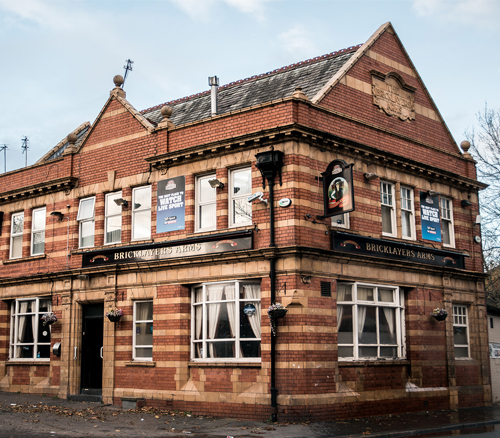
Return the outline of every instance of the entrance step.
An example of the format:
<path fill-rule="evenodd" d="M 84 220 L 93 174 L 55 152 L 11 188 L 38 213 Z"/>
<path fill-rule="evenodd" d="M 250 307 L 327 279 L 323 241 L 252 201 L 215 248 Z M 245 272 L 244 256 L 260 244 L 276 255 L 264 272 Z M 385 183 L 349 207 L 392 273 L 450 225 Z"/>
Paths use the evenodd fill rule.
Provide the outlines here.
<path fill-rule="evenodd" d="M 88 402 L 97 402 L 102 403 L 102 396 L 100 395 L 80 394 L 76 394 L 74 395 L 69 395 L 67 396 L 67 400 L 73 401 Z"/>

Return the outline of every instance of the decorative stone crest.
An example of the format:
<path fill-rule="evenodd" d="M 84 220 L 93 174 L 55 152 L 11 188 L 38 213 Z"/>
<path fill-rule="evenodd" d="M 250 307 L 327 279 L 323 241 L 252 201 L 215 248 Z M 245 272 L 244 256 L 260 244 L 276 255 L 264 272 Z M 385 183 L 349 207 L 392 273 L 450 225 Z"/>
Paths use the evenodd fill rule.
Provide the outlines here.
<path fill-rule="evenodd" d="M 391 116 L 396 117 L 402 120 L 415 120 L 414 101 L 416 88 L 406 84 L 404 80 L 397 72 L 391 72 L 384 74 L 372 69 L 371 73 L 372 77 L 372 84 L 373 102 L 380 110 Z"/>

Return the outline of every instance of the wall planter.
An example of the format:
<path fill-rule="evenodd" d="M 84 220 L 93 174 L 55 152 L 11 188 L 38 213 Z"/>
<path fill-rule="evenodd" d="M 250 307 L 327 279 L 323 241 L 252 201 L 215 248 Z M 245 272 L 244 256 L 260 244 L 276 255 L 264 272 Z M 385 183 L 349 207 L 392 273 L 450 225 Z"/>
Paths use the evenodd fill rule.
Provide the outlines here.
<path fill-rule="evenodd" d="M 447 318 L 448 314 L 448 313 L 445 309 L 435 308 L 431 314 L 432 318 L 433 317 L 438 321 L 443 321 Z"/>
<path fill-rule="evenodd" d="M 119 322 L 121 317 L 123 316 L 123 312 L 122 309 L 116 308 L 111 308 L 106 314 L 106 315 L 111 322 Z"/>
<path fill-rule="evenodd" d="M 49 326 L 56 322 L 57 320 L 57 319 L 56 315 L 52 312 L 46 312 L 42 317 L 43 324 L 44 326 L 49 325 Z"/>
<path fill-rule="evenodd" d="M 278 320 L 284 317 L 285 317 L 286 314 L 288 310 L 280 303 L 273 303 L 268 309 L 268 316 L 270 320 L 271 328 L 273 337 L 277 335 L 276 331 Z"/>

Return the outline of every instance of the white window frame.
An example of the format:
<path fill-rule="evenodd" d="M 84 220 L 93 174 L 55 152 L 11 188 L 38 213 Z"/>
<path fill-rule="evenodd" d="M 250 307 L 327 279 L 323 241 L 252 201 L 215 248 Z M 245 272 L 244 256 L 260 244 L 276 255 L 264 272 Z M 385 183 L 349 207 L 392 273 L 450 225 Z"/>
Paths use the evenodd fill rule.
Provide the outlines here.
<path fill-rule="evenodd" d="M 395 195 L 395 184 L 385 181 L 380 181 L 381 208 L 381 213 L 384 208 L 390 209 L 391 233 L 383 231 L 384 226 L 383 217 L 384 217 L 383 213 L 381 214 L 382 224 L 382 235 L 386 236 L 397 237 L 396 214 L 396 210 L 395 206 L 396 202 Z"/>
<path fill-rule="evenodd" d="M 251 167 L 246 167 L 242 168 L 236 169 L 230 171 L 229 180 L 230 181 L 229 188 L 229 226 L 234 227 L 248 225 L 252 225 L 252 204 L 247 201 L 248 197 L 252 194 L 252 172 Z M 235 185 L 234 187 L 234 179 L 235 175 L 240 174 L 248 171 L 249 175 L 250 188 L 249 191 L 243 192 L 241 190 L 234 194 Z M 239 215 L 235 208 L 235 203 L 241 202 L 248 210 Z M 236 220 L 237 216 L 243 219 L 241 220 Z M 250 216 L 245 218 L 245 214 Z"/>
<path fill-rule="evenodd" d="M 79 223 L 79 248 L 84 248 L 93 247 L 95 243 L 95 197 L 88 197 L 80 200 L 77 218 L 77 220 Z M 83 235 L 84 227 L 86 230 L 89 226 L 89 232 L 92 228 L 92 242 L 88 244 L 83 244 Z M 89 214 L 84 215 L 82 206 L 86 203 L 90 203 L 91 205 Z M 90 233 L 86 237 L 90 237 Z"/>
<path fill-rule="evenodd" d="M 334 227 L 349 229 L 350 227 L 350 220 L 349 213 L 342 213 L 344 214 L 339 214 L 331 217 L 331 226 Z"/>
<path fill-rule="evenodd" d="M 137 336 L 137 324 L 143 324 L 141 323 L 149 324 L 149 323 L 153 325 L 153 300 L 143 300 L 139 301 L 134 301 L 133 317 L 134 321 L 133 326 L 133 360 L 140 361 L 153 361 L 153 343 L 150 345 L 137 345 L 136 334 Z M 151 303 L 152 311 L 151 313 L 152 319 L 138 319 L 137 312 L 137 304 L 141 303 Z M 151 357 L 139 356 L 137 354 L 137 349 L 146 349 L 151 348 Z M 153 327 L 153 334 L 154 332 L 154 325 Z"/>
<path fill-rule="evenodd" d="M 51 325 L 40 327 L 43 323 L 41 318 L 43 314 L 52 310 L 52 304 L 49 297 L 31 297 L 29 298 L 19 299 L 13 300 L 11 307 L 11 327 L 10 334 L 9 357 L 10 359 L 22 361 L 50 361 L 50 341 Z M 20 316 L 32 317 L 33 330 L 34 334 L 33 338 L 33 342 L 27 343 L 23 343 L 17 340 L 16 334 L 20 331 Z M 32 357 L 19 357 L 20 348 L 29 348 L 31 345 L 33 349 L 33 353 Z M 38 357 L 38 346 L 48 346 L 49 357 L 44 358 Z M 48 331 L 49 339 L 45 342 L 38 342 L 38 335 L 40 329 Z M 35 309 L 29 312 L 21 310 L 21 304 L 29 301 L 33 302 Z M 48 301 L 47 310 L 40 311 L 40 301 Z"/>
<path fill-rule="evenodd" d="M 121 236 L 122 222 L 121 218 L 122 214 L 122 207 L 117 205 L 114 200 L 122 197 L 122 192 L 120 191 L 106 194 L 105 201 L 105 211 L 104 240 L 104 244 L 115 244 L 121 242 Z M 120 218 L 120 227 L 119 225 L 120 237 L 116 240 L 108 240 L 108 234 L 109 222 L 118 217 Z M 109 207 L 110 205 L 116 207 L 117 211 L 116 213 L 109 213 L 110 208 Z"/>
<path fill-rule="evenodd" d="M 132 239 L 133 241 L 149 239 L 151 238 L 151 185 L 146 186 L 135 187 L 132 191 Z M 147 227 L 149 232 L 144 235 L 139 235 L 136 228 L 136 224 L 138 216 L 149 216 L 149 227 Z M 148 191 L 147 198 L 150 202 L 146 205 L 139 204 L 135 202 L 139 192 Z M 149 212 L 149 215 L 143 215 L 144 212 Z"/>
<path fill-rule="evenodd" d="M 442 237 L 443 246 L 455 248 L 454 218 L 453 220 L 453 203 L 452 199 L 444 197 L 440 197 L 440 204 L 441 226 L 442 230 L 440 231 L 443 237 L 443 231 L 445 224 L 448 228 L 450 243 L 445 243 Z"/>
<path fill-rule="evenodd" d="M 458 360 L 465 360 L 470 359 L 470 342 L 468 318 L 468 306 L 466 305 L 453 304 L 453 310 L 452 314 L 453 318 L 453 323 L 454 337 L 456 330 L 461 330 L 465 328 L 467 337 L 467 344 L 456 344 L 454 338 L 454 344 L 455 358 Z M 457 357 L 456 352 L 457 347 L 461 349 L 467 348 L 467 356 L 463 356 Z"/>
<path fill-rule="evenodd" d="M 11 219 L 11 225 L 10 248 L 10 253 L 9 258 L 12 259 L 22 258 L 23 230 L 24 232 L 24 212 L 20 212 L 12 214 Z M 21 217 L 22 225 L 22 231 L 15 233 L 14 230 L 14 225 L 17 217 Z M 14 248 L 16 245 L 20 246 L 20 256 L 14 256 Z"/>
<path fill-rule="evenodd" d="M 255 311 L 261 318 L 260 330 L 263 324 L 261 313 L 261 298 L 260 283 L 249 281 L 236 281 L 214 282 L 195 285 L 192 289 L 191 302 L 191 360 L 197 362 L 252 362 L 261 363 L 261 357 L 245 357 L 241 356 L 241 352 L 240 343 L 244 341 L 257 342 L 261 343 L 261 337 L 254 337 L 246 338 L 240 337 L 240 305 L 243 303 L 254 303 L 258 302 Z M 208 306 L 213 305 L 218 303 L 234 303 L 234 326 L 237 330 L 233 338 L 213 339 L 209 338 L 207 323 Z M 210 343 L 225 342 L 228 341 L 234 341 L 234 345 L 235 357 L 229 357 L 213 358 L 207 356 L 210 350 Z M 208 292 L 207 287 L 234 284 L 234 299 L 227 300 L 211 300 L 207 299 Z M 258 298 L 240 298 L 240 291 L 244 285 L 252 285 L 259 286 Z M 201 315 L 201 333 L 200 339 L 196 340 L 196 321 Z M 196 303 L 196 291 L 201 289 L 202 298 Z M 197 308 L 201 307 L 201 312 L 197 312 Z"/>
<path fill-rule="evenodd" d="M 352 348 L 353 355 L 348 357 L 341 357 L 339 352 L 338 361 L 353 361 L 364 360 L 362 361 L 398 360 L 405 359 L 406 355 L 404 303 L 404 293 L 402 289 L 396 286 L 353 282 L 338 282 L 337 288 L 341 285 L 350 286 L 352 295 L 352 301 L 341 301 L 337 299 L 337 306 L 352 306 L 352 342 L 344 343 L 338 342 L 338 347 L 348 347 Z M 377 337 L 377 343 L 369 344 L 362 344 L 359 342 L 358 329 L 358 306 L 381 308 L 391 308 L 395 309 L 395 326 L 396 342 L 392 344 L 385 344 L 380 341 L 380 332 L 378 328 L 376 333 Z M 369 288 L 373 288 L 374 301 L 357 300 L 357 296 L 359 287 Z M 388 289 L 393 290 L 393 294 L 394 299 L 393 303 L 380 301 L 378 297 L 378 289 Z M 360 347 L 376 347 L 378 352 L 377 356 L 364 356 L 360 357 L 359 352 Z M 384 356 L 380 355 L 380 349 L 385 347 L 391 347 L 396 348 L 397 355 L 394 357 Z M 342 322 L 341 321 L 337 320 L 337 327 L 339 331 Z M 378 318 L 379 312 L 376 312 L 376 323 L 378 327 Z M 339 317 L 339 310 L 337 307 L 337 317 Z M 337 290 L 337 297 L 339 296 Z"/>
<path fill-rule="evenodd" d="M 400 201 L 401 209 L 401 230 L 403 239 L 412 240 L 416 240 L 415 220 L 414 197 L 414 189 L 410 187 L 401 185 L 400 189 L 400 193 L 401 197 Z M 403 218 L 405 213 L 410 217 L 408 219 L 409 223 L 410 236 L 404 234 Z M 409 198 L 405 195 L 409 194 L 411 196 Z"/>
<path fill-rule="evenodd" d="M 213 187 L 214 198 L 207 201 L 206 199 L 200 199 L 201 189 L 201 185 L 204 183 L 208 183 L 209 180 L 216 179 L 216 174 L 209 174 L 207 175 L 203 175 L 196 178 L 195 199 L 195 231 L 198 232 L 216 230 L 217 226 L 217 211 L 216 207 L 217 199 L 216 189 Z M 214 224 L 213 226 L 204 226 L 203 221 L 203 216 L 201 215 L 201 211 L 202 207 L 210 205 L 214 205 L 214 216 L 213 220 Z"/>
<path fill-rule="evenodd" d="M 41 236 L 44 244 L 45 242 L 45 238 L 46 216 L 46 206 L 41 208 L 33 209 L 32 214 L 32 219 L 31 242 L 31 255 L 33 256 L 37 255 L 44 254 L 44 249 L 45 245 L 43 244 L 43 248 L 41 251 L 35 252 L 35 240 L 37 236 Z M 39 214 L 43 215 L 43 227 L 36 227 L 35 216 Z"/>

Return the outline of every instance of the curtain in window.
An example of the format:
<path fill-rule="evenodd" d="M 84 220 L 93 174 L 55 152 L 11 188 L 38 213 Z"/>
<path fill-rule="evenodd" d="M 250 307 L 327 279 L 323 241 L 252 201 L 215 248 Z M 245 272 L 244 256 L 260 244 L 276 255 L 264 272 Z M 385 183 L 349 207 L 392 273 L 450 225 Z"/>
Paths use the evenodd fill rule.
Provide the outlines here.
<path fill-rule="evenodd" d="M 137 303 L 136 306 L 136 320 L 138 321 L 142 321 L 151 319 L 149 313 L 151 306 L 149 302 L 145 302 L 141 303 Z"/>
<path fill-rule="evenodd" d="M 26 302 L 20 302 L 19 305 L 19 313 L 17 317 L 18 321 L 18 337 L 17 342 L 20 343 L 24 339 L 26 327 L 26 318 L 24 317 L 20 317 L 19 314 L 27 312 L 28 302 L 24 301 Z M 17 358 L 21 357 L 21 351 L 22 347 L 18 345 L 16 355 Z"/>
<path fill-rule="evenodd" d="M 234 303 L 235 295 L 235 288 L 234 283 L 225 285 L 225 296 L 228 301 L 226 304 L 227 311 L 230 328 L 231 332 L 231 336 L 234 338 L 236 334 L 235 328 L 235 301 Z"/>
<path fill-rule="evenodd" d="M 195 307 L 195 322 L 196 326 L 195 327 L 196 339 L 199 340 L 201 339 L 202 331 L 202 321 L 203 307 L 201 304 Z M 199 288 L 195 290 L 195 303 L 201 303 L 203 299 L 203 288 Z M 196 356 L 200 358 L 202 357 L 201 351 L 202 347 L 202 342 L 196 343 L 197 354 Z"/>
<path fill-rule="evenodd" d="M 358 306 L 358 340 L 362 341 L 361 340 L 363 331 L 365 323 L 366 317 L 367 308 L 364 306 Z"/>
<path fill-rule="evenodd" d="M 253 305 L 254 303 L 256 310 L 253 315 L 247 315 L 250 323 L 250 325 L 256 338 L 261 338 L 261 313 L 260 290 L 260 285 L 244 285 L 244 299 L 254 299 Z"/>
<path fill-rule="evenodd" d="M 208 339 L 214 339 L 217 331 L 218 322 L 220 311 L 221 303 L 209 303 L 208 308 Z M 221 300 L 224 289 L 224 285 L 213 285 L 207 287 L 208 293 L 208 299 L 210 302 L 217 301 Z M 213 343 L 210 343 L 210 357 L 215 357 L 215 351 Z"/>
<path fill-rule="evenodd" d="M 338 285 L 337 292 L 337 302 L 340 301 L 345 301 L 346 293 L 346 289 L 344 285 Z M 343 313 L 343 305 L 337 305 L 337 327 L 340 327 L 341 325 Z"/>
<path fill-rule="evenodd" d="M 383 307 L 382 310 L 383 308 L 384 315 L 388 325 L 388 329 L 390 334 L 393 335 L 395 332 L 394 316 L 395 310 L 396 309 L 392 308 Z M 393 338 L 393 336 L 390 337 Z"/>

